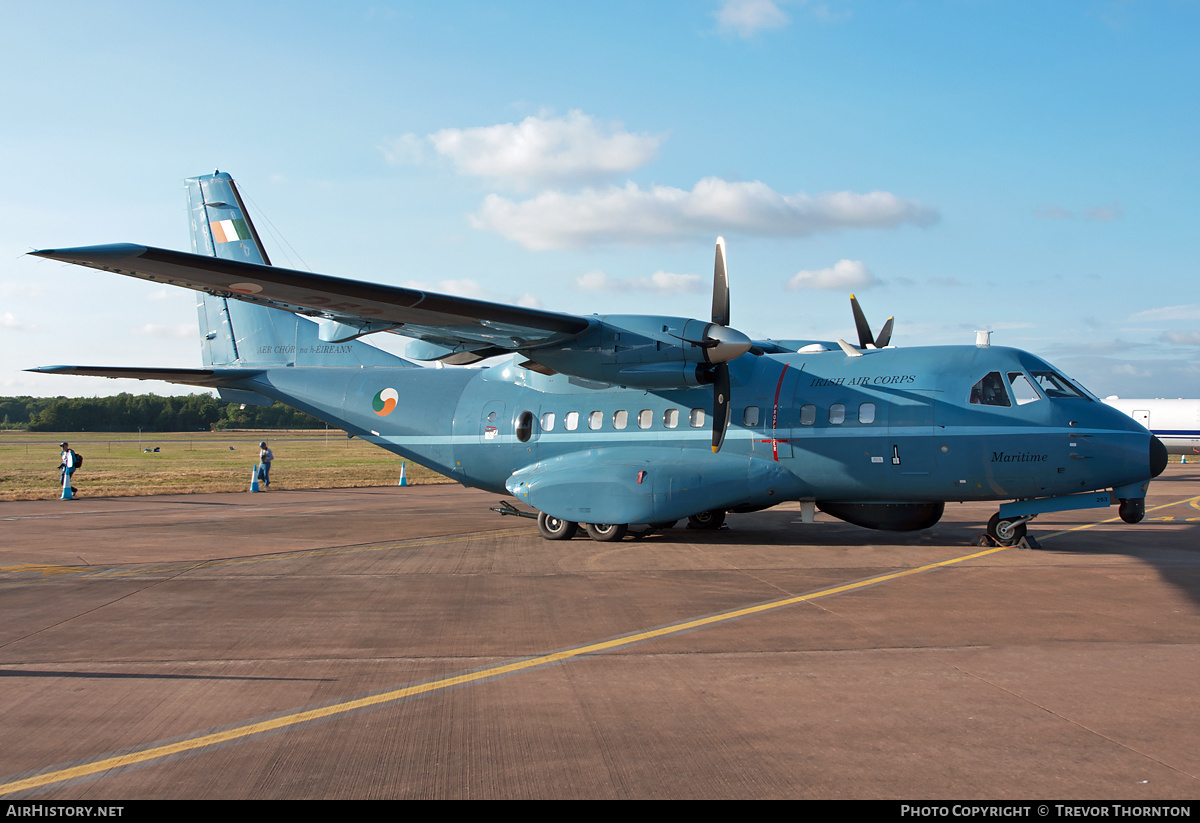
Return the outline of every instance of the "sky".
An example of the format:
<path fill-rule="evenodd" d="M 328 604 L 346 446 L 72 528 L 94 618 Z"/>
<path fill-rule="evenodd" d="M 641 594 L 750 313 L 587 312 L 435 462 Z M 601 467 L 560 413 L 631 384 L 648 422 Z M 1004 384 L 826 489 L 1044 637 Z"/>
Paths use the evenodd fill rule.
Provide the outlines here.
<path fill-rule="evenodd" d="M 895 314 L 894 346 L 971 345 L 977 328 L 992 330 L 992 344 L 1024 348 L 1050 361 L 1102 397 L 1199 397 L 1200 343 L 1200 1 L 968 0 L 658 0 L 654 2 L 243 2 L 229 8 L 164 2 L 5 2 L 0 65 L 0 158 L 0 395 L 84 396 L 188 390 L 162 383 L 30 374 L 22 369 L 52 364 L 199 367 L 194 293 L 27 256 L 31 250 L 119 242 L 189 250 L 183 179 L 220 169 L 234 175 L 274 263 L 320 273 L 574 313 L 649 313 L 708 318 L 715 238 L 727 240 L 733 326 L 755 338 L 855 339 L 848 295 L 855 293 L 876 330 Z M 404 339 L 381 333 L 366 339 L 402 355 Z"/>

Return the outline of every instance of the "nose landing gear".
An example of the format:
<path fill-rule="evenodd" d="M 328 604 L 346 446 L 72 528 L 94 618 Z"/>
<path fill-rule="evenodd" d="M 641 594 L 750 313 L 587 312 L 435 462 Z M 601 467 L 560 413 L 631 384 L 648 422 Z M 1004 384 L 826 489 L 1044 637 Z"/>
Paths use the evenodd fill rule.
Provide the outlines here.
<path fill-rule="evenodd" d="M 1135 524 L 1139 522 L 1144 518 L 1145 512 L 1145 498 L 1126 498 L 1120 500 L 1119 511 L 1120 518 L 1125 522 L 1131 524 Z"/>
<path fill-rule="evenodd" d="M 987 534 L 998 546 L 1014 546 L 1026 538 L 1026 524 L 1033 516 L 1018 517 L 1002 519 L 998 511 L 990 518 L 987 528 Z"/>

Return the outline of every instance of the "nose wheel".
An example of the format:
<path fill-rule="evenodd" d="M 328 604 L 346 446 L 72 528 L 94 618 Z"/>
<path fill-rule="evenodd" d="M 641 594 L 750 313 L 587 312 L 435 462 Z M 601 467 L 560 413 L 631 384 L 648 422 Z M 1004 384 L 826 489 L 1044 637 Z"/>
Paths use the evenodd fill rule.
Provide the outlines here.
<path fill-rule="evenodd" d="M 1023 518 L 1001 519 L 998 512 L 990 518 L 987 528 L 987 533 L 999 546 L 1013 546 L 1026 537 L 1026 523 L 1029 518 Z"/>

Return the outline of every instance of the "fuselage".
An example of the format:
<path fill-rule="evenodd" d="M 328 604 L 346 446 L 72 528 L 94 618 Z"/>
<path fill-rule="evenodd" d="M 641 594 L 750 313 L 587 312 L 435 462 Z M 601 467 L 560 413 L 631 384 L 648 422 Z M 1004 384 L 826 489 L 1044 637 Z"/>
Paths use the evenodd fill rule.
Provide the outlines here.
<path fill-rule="evenodd" d="M 1104 399 L 1104 403 L 1126 414 L 1148 429 L 1162 441 L 1170 454 L 1185 455 L 1200 455 L 1200 399 L 1129 399 L 1110 397 Z"/>
<path fill-rule="evenodd" d="M 482 369 L 274 369 L 255 382 L 255 389 L 342 425 L 351 433 L 442 472 L 464 484 L 506 493 L 516 471 L 558 467 L 554 482 L 585 483 L 612 465 L 653 475 L 655 468 L 684 466 L 696 478 L 687 491 L 702 487 L 706 470 L 712 479 L 702 500 L 722 508 L 761 507 L 788 500 L 888 502 L 988 500 L 1053 496 L 1135 484 L 1150 479 L 1150 432 L 1129 417 L 1080 391 L 1065 393 L 1043 383 L 1045 374 L 1061 375 L 1042 359 L 1020 350 L 998 347 L 934 347 L 879 350 L 848 358 L 842 351 L 741 357 L 731 363 L 733 417 L 720 455 L 711 453 L 711 391 L 706 387 L 666 391 L 632 390 L 535 372 L 510 362 Z M 661 501 L 636 510 L 632 516 L 669 518 L 701 498 L 671 506 L 671 495 L 646 484 L 646 494 Z M 980 399 L 979 384 L 999 374 L 1009 397 Z M 373 410 L 372 399 L 391 388 L 397 401 L 382 414 Z"/>

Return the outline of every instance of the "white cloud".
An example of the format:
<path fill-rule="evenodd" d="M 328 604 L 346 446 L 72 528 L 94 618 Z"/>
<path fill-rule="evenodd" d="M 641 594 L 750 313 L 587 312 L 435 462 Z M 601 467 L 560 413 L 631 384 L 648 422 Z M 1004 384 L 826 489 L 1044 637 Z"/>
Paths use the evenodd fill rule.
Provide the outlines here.
<path fill-rule="evenodd" d="M 748 38 L 761 30 L 784 27 L 789 21 L 788 17 L 773 0 L 724 0 L 720 8 L 715 14 L 719 30 L 726 33 L 732 33 L 743 38 Z"/>
<path fill-rule="evenodd" d="M 1132 315 L 1130 319 L 1149 320 L 1200 320 L 1200 304 L 1186 304 L 1146 310 Z"/>
<path fill-rule="evenodd" d="M 13 298 L 22 298 L 39 299 L 45 296 L 45 292 L 42 287 L 25 284 L 14 284 L 4 283 L 0 285 L 0 297 Z"/>
<path fill-rule="evenodd" d="M 1136 377 L 1140 378 L 1151 377 L 1153 373 L 1129 363 L 1113 365 L 1111 370 L 1114 375 L 1125 377 Z"/>
<path fill-rule="evenodd" d="M 383 154 L 386 162 L 390 165 L 418 164 L 423 162 L 430 156 L 426 140 L 414 134 L 405 134 L 388 140 L 378 147 Z"/>
<path fill-rule="evenodd" d="M 1200 346 L 1200 332 L 1196 331 L 1188 332 L 1165 332 L 1161 339 L 1165 342 L 1171 343 L 1177 345 L 1187 345 Z"/>
<path fill-rule="evenodd" d="M 694 274 L 681 274 L 657 271 L 648 277 L 624 278 L 614 278 L 599 270 L 593 270 L 576 278 L 575 285 L 577 289 L 585 291 L 605 291 L 618 292 L 637 291 L 650 292 L 662 296 L 702 291 L 706 284 L 701 276 Z"/>
<path fill-rule="evenodd" d="M 1043 209 L 1035 210 L 1035 216 L 1039 218 L 1059 220 L 1066 219 L 1073 219 L 1074 215 L 1071 211 L 1058 206 L 1050 206 Z"/>
<path fill-rule="evenodd" d="M 155 338 L 176 339 L 190 339 L 196 336 L 196 326 L 192 324 L 179 324 L 172 326 L 157 324 L 144 324 L 136 329 L 137 333 Z"/>
<path fill-rule="evenodd" d="M 474 279 L 463 278 L 439 280 L 435 283 L 413 280 L 402 283 L 403 287 L 429 293 L 454 296 L 490 302 L 496 302 L 536 309 L 544 309 L 543 304 L 539 298 L 529 293 L 525 293 L 519 297 L 494 293 Z"/>
<path fill-rule="evenodd" d="M 861 261 L 842 259 L 831 267 L 817 270 L 802 270 L 788 280 L 788 288 L 792 290 L 809 289 L 836 290 L 865 289 L 879 284 L 878 280 Z"/>
<path fill-rule="evenodd" d="M 685 239 L 719 233 L 740 233 L 753 236 L 806 236 L 818 232 L 852 228 L 888 228 L 904 224 L 929 225 L 938 220 L 936 211 L 920 203 L 880 191 L 863 194 L 848 192 L 782 195 L 761 182 L 729 182 L 712 176 L 699 181 L 690 192 L 661 184 L 644 189 L 629 181 L 624 187 L 590 188 L 572 195 L 550 190 L 526 201 L 516 201 L 491 193 L 470 220 L 476 228 L 497 232 L 531 249 L 569 248 L 607 242 L 643 243 L 665 239 Z"/>
<path fill-rule="evenodd" d="M 1103 205 L 1086 208 L 1083 213 L 1086 219 L 1098 222 L 1110 222 L 1119 219 L 1123 216 L 1123 209 L 1118 201 L 1110 205 Z"/>
<path fill-rule="evenodd" d="M 566 116 L 557 118 L 530 116 L 520 122 L 462 129 L 443 129 L 421 138 L 410 133 L 394 139 L 381 147 L 387 161 L 393 164 L 421 162 L 430 150 L 452 162 L 460 174 L 493 178 L 521 187 L 598 181 L 626 173 L 653 160 L 666 136 L 627 132 L 619 122 L 602 123 L 579 110 L 570 110 Z"/>
<path fill-rule="evenodd" d="M 34 327 L 20 320 L 12 312 L 5 312 L 0 315 L 0 328 L 10 329 L 16 331 L 33 331 Z"/>
<path fill-rule="evenodd" d="M 480 300 L 489 300 L 487 290 L 475 280 L 467 278 L 442 280 L 434 284 L 423 281 L 410 281 L 403 283 L 404 287 L 421 291 Z"/>

